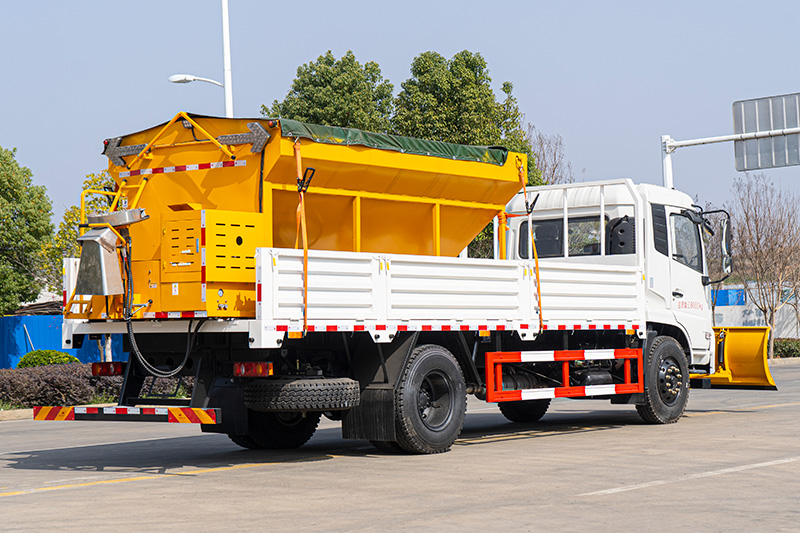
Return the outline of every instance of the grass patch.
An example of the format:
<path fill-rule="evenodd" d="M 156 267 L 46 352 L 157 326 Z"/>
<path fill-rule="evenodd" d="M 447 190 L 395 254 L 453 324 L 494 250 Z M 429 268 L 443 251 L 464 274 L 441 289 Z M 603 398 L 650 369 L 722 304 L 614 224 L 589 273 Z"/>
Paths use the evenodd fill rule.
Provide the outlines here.
<path fill-rule="evenodd" d="M 118 395 L 116 395 L 106 392 L 101 392 L 91 397 L 89 404 L 114 404 L 118 403 L 119 399 Z"/>
<path fill-rule="evenodd" d="M 1 400 L 0 401 L 0 411 L 4 411 L 9 410 L 22 408 L 22 406 L 17 405 Z"/>

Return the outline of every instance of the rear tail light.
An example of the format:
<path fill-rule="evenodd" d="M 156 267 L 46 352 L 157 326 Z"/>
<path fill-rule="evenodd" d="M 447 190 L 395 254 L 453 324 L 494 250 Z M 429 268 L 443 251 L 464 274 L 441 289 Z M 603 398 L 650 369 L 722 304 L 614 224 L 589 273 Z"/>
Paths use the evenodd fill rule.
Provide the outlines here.
<path fill-rule="evenodd" d="M 115 376 L 124 374 L 125 366 L 123 362 L 104 362 L 100 363 L 92 363 L 92 376 Z"/>
<path fill-rule="evenodd" d="M 233 370 L 234 376 L 241 377 L 263 377 L 272 376 L 274 372 L 273 369 L 273 363 L 269 362 L 239 362 L 233 364 Z"/>

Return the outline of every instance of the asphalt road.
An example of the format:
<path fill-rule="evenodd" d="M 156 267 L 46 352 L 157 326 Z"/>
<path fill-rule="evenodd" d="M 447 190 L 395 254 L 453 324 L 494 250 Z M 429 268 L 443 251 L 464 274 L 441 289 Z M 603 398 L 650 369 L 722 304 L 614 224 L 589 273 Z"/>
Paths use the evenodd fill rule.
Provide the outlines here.
<path fill-rule="evenodd" d="M 800 365 L 800 361 L 772 367 L 780 391 L 692 391 L 686 416 L 676 424 L 661 426 L 642 425 L 632 406 L 613 406 L 603 401 L 557 401 L 539 424 L 510 425 L 494 406 L 471 400 L 464 433 L 450 452 L 433 456 L 390 456 L 377 451 L 364 441 L 342 441 L 338 424 L 324 420 L 314 438 L 302 449 L 289 452 L 245 451 L 230 443 L 225 436 L 202 434 L 196 426 L 180 424 L 0 421 L 0 531 L 102 530 L 133 531 L 211 531 L 232 528 L 271 531 L 323 530 L 345 531 L 401 529 L 563 531 L 800 531 Z"/>

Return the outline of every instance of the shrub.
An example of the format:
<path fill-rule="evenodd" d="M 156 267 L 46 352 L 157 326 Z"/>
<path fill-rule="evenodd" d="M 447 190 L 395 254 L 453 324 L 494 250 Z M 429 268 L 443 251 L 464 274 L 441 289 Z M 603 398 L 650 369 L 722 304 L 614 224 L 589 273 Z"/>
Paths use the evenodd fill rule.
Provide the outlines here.
<path fill-rule="evenodd" d="M 26 368 L 50 365 L 59 364 L 80 362 L 77 358 L 66 353 L 54 350 L 35 350 L 26 354 L 18 363 L 17 368 Z"/>
<path fill-rule="evenodd" d="M 64 406 L 97 403 L 112 403 L 118 400 L 123 378 L 119 376 L 91 376 L 91 364 L 76 364 L 10 369 L 0 369 L 0 404 L 5 404 L 22 407 L 54 405 Z M 141 395 L 173 394 L 178 384 L 178 379 L 159 379 L 150 387 L 153 378 L 146 378 Z M 193 378 L 184 378 L 181 391 L 191 395 L 193 384 Z"/>
<path fill-rule="evenodd" d="M 94 391 L 88 380 L 90 376 L 90 369 L 88 365 L 73 364 L 0 370 L 0 399 L 9 403 L 26 407 L 32 407 L 36 405 L 66 405 L 86 403 L 92 398 Z"/>
<path fill-rule="evenodd" d="M 800 357 L 800 339 L 783 338 L 779 338 L 774 340 L 774 356 L 782 358 L 795 357 Z"/>

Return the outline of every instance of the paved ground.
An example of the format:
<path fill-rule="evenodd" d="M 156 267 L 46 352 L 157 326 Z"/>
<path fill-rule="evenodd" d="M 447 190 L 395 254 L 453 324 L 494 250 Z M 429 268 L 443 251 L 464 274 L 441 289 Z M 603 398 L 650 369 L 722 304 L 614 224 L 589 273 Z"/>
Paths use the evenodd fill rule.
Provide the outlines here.
<path fill-rule="evenodd" d="M 307 446 L 298 451 L 277 453 L 242 451 L 223 436 L 203 434 L 190 425 L 80 422 L 42 423 L 25 420 L 0 422 L 0 529 L 6 531 L 98 530 L 149 531 L 166 527 L 178 531 L 241 528 L 276 531 L 317 530 L 337 531 L 435 528 L 439 530 L 622 531 L 630 530 L 701 531 L 800 531 L 800 363 L 772 367 L 780 392 L 692 391 L 687 415 L 677 424 L 665 426 L 641 425 L 633 408 L 600 401 L 557 401 L 539 425 L 523 426 L 508 424 L 494 406 L 471 401 L 463 436 L 449 453 L 436 456 L 389 456 L 378 452 L 363 441 L 342 441 L 337 424 L 326 420 Z"/>

